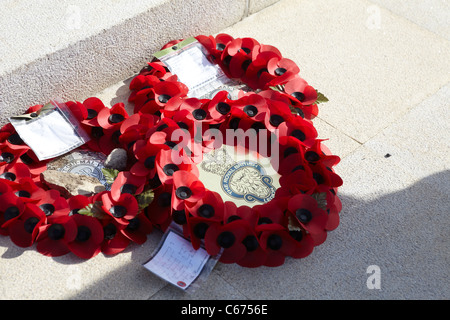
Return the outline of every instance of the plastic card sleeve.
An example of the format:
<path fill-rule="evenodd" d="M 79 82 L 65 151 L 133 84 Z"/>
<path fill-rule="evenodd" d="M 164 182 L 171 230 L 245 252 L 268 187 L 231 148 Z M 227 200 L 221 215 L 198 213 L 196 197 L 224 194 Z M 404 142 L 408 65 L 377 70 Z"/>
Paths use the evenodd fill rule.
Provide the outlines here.
<path fill-rule="evenodd" d="M 188 293 L 192 293 L 201 286 L 203 282 L 207 279 L 209 275 L 218 261 L 221 253 L 215 256 L 210 256 L 206 251 L 203 244 L 196 251 L 189 240 L 183 237 L 182 232 L 173 222 L 165 232 L 160 242 L 149 260 L 143 264 L 145 268 L 172 285 Z"/>
<path fill-rule="evenodd" d="M 21 138 L 33 151 L 40 161 L 57 157 L 66 153 L 86 143 L 90 139 L 68 107 L 64 103 L 54 100 L 52 100 L 41 108 L 38 112 L 9 118 L 17 133 Z"/>

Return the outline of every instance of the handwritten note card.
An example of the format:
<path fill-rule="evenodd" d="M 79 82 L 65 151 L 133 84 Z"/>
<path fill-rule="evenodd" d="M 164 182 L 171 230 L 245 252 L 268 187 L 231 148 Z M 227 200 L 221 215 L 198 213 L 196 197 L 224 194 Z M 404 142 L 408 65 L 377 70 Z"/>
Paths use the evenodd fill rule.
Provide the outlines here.
<path fill-rule="evenodd" d="M 178 287 L 184 290 L 186 290 L 199 275 L 210 257 L 206 251 L 202 247 L 195 251 L 190 242 L 172 231 L 169 232 L 159 250 L 144 266 L 146 268 L 161 278 Z"/>
<path fill-rule="evenodd" d="M 214 64 L 209 61 L 206 55 L 202 50 L 202 44 L 195 42 L 171 54 L 161 57 L 160 60 L 162 61 L 168 66 L 172 73 L 176 74 L 180 82 L 184 83 L 189 88 L 188 97 L 203 97 L 212 91 L 225 84 L 231 81 L 225 74 L 219 66 Z"/>

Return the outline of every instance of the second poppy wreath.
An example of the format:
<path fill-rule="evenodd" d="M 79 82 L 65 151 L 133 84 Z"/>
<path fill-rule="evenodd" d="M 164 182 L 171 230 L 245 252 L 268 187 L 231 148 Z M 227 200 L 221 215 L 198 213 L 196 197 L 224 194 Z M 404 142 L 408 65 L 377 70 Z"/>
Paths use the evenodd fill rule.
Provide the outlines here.
<path fill-rule="evenodd" d="M 129 115 L 121 102 L 109 108 L 94 96 L 82 102 L 65 102 L 92 139 L 81 148 L 108 154 L 117 147 L 127 151 L 128 161 L 124 171 L 112 170 L 107 172 L 112 183 L 111 188 L 90 197 L 77 196 L 66 199 L 39 184 L 37 176 L 46 169 L 46 163 L 37 161 L 30 149 L 11 138 L 16 136 L 13 127 L 6 125 L 0 130 L 0 221 L 2 234 L 9 234 L 14 243 L 25 247 L 37 243 L 38 252 L 53 256 L 72 252 L 83 258 L 90 258 L 101 252 L 105 254 L 118 254 L 132 242 L 143 243 L 154 227 L 164 231 L 175 223 L 196 250 L 202 245 L 211 256 L 220 253 L 220 262 L 249 267 L 282 265 L 287 257 L 302 258 L 311 254 L 314 248 L 325 241 L 328 232 L 337 228 L 342 205 L 336 193 L 343 182 L 333 168 L 341 160 L 327 149 L 318 135 L 312 120 L 318 113 L 318 104 L 327 99 L 299 76 L 300 68 L 291 60 L 286 58 L 273 46 L 262 44 L 251 38 L 234 38 L 226 33 L 215 36 L 201 36 L 167 43 L 153 61 L 149 62 L 131 82 L 129 100 L 134 106 L 134 113 Z M 193 69 L 183 65 L 190 59 L 203 67 L 206 73 L 192 74 Z M 33 106 L 27 112 L 37 112 L 43 106 Z M 47 204 L 51 204 L 52 212 L 45 211 Z M 177 63 L 183 66 L 177 74 Z M 188 83 L 183 79 L 197 79 Z"/>

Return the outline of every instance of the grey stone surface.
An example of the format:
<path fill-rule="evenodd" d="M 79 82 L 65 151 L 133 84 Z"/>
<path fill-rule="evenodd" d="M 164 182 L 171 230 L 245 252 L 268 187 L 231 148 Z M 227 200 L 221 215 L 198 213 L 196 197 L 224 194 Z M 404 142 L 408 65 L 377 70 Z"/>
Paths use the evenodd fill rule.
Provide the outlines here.
<path fill-rule="evenodd" d="M 73 196 L 80 195 L 91 196 L 95 194 L 106 190 L 104 185 L 96 178 L 90 176 L 74 174 L 66 172 L 62 172 L 57 170 L 45 170 L 41 175 L 41 182 L 49 188 L 59 191 L 62 196 L 67 198 Z"/>
<path fill-rule="evenodd" d="M 270 6 L 279 1 L 280 0 L 249 0 L 248 13 L 249 14 L 253 14 L 265 8 Z"/>
<path fill-rule="evenodd" d="M 373 3 L 359 0 L 316 1 L 300 0 L 284 0 L 273 5 L 224 30 L 237 37 L 250 36 L 265 44 L 271 44 L 280 49 L 284 56 L 297 62 L 301 74 L 309 83 L 327 96 L 331 101 L 323 105 L 319 117 L 361 143 L 365 142 L 431 94 L 435 92 L 449 81 L 450 67 L 450 41 L 443 38 L 379 6 L 379 13 L 382 18 L 379 22 L 370 9 Z"/>
<path fill-rule="evenodd" d="M 433 95 L 414 107 L 411 111 L 400 118 L 392 125 L 386 128 L 373 138 L 368 141 L 365 145 L 381 156 L 389 154 L 388 163 L 394 164 L 400 166 L 406 170 L 413 176 L 418 179 L 422 179 L 437 173 L 450 170 L 450 163 L 447 156 L 450 152 L 450 121 L 449 108 L 450 86 L 449 83 Z M 450 190 L 450 180 L 443 180 L 444 184 L 438 185 L 441 190 Z"/>
<path fill-rule="evenodd" d="M 177 0 L 163 1 L 159 0 L 145 1 L 118 1 L 111 5 L 107 2 L 74 1 L 62 1 L 56 2 L 47 0 L 38 2 L 16 1 L 5 1 L 0 4 L 1 56 L 0 83 L 0 124 L 6 123 L 6 117 L 22 113 L 32 104 L 43 104 L 56 97 L 66 100 L 82 100 L 110 85 L 133 75 L 150 59 L 152 54 L 168 41 L 200 34 L 212 34 L 242 19 L 246 10 L 246 0 L 207 1 L 203 0 L 185 1 Z M 82 22 L 77 25 L 77 18 Z"/>
<path fill-rule="evenodd" d="M 115 257 L 98 256 L 85 262 L 71 255 L 53 259 L 40 255 L 34 248 L 22 249 L 15 247 L 7 237 L 0 237 L 0 295 L 7 299 L 188 299 L 341 299 L 427 299 L 446 300 L 450 298 L 449 226 L 450 199 L 449 192 L 450 172 L 446 156 L 448 149 L 449 53 L 449 41 L 418 24 L 380 6 L 382 20 L 379 30 L 376 21 L 369 19 L 373 2 L 362 0 L 338 1 L 282 0 L 223 31 L 236 37 L 251 36 L 263 43 L 276 45 L 283 54 L 297 62 L 304 78 L 327 95 L 330 101 L 322 106 L 315 122 L 321 138 L 331 138 L 324 143 L 343 160 L 335 169 L 345 182 L 338 192 L 343 204 L 340 227 L 328 234 L 328 239 L 304 260 L 287 259 L 283 266 L 276 268 L 245 269 L 238 266 L 219 263 L 203 288 L 192 296 L 184 295 L 150 273 L 140 265 L 148 259 L 161 238 L 161 232 L 155 231 L 143 246 L 133 246 Z M 96 94 L 107 105 L 126 101 L 129 75 Z M 379 266 L 381 289 L 368 289 L 369 266 Z M 410 11 L 421 11 L 418 2 L 412 0 Z"/>
<path fill-rule="evenodd" d="M 121 148 L 117 148 L 111 151 L 111 152 L 106 159 L 104 164 L 106 168 L 115 169 L 122 171 L 126 168 L 127 164 L 127 151 Z"/>
<path fill-rule="evenodd" d="M 192 292 L 185 292 L 178 288 L 169 284 L 167 285 L 151 297 L 151 300 L 170 300 L 174 299 L 179 300 L 246 300 L 248 298 L 235 289 L 237 288 L 227 283 L 217 272 L 213 271 L 205 282 L 197 289 Z M 206 290 L 203 288 L 209 288 Z"/>
<path fill-rule="evenodd" d="M 449 40 L 450 40 L 450 3 L 445 0 L 410 0 L 406 1 L 388 0 L 369 0 L 380 7 L 384 7 L 397 14 L 402 16 L 427 29 Z"/>
<path fill-rule="evenodd" d="M 449 225 L 447 214 L 449 207 L 449 201 L 442 201 L 445 197 L 445 191 L 435 188 L 432 181 L 436 179 L 443 181 L 448 180 L 450 172 L 442 172 L 422 180 L 416 180 L 401 168 L 393 165 L 387 165 L 387 159 L 374 153 L 362 146 L 342 161 L 338 168 L 344 180 L 344 185 L 339 192 L 343 205 L 340 227 L 329 233 L 326 242 L 315 249 L 311 255 L 304 259 L 299 260 L 287 259 L 283 266 L 276 268 L 260 268 L 256 271 L 232 265 L 219 265 L 217 271 L 225 280 L 243 294 L 254 299 L 285 299 L 290 300 L 319 299 L 448 299 L 450 291 L 444 280 L 450 276 L 448 250 L 449 241 L 446 235 Z M 367 285 L 368 274 L 367 268 L 373 265 L 380 267 L 381 290 L 369 289 Z"/>
<path fill-rule="evenodd" d="M 147 261 L 161 238 L 161 232 L 155 231 L 149 237 L 148 241 L 142 245 L 132 245 L 123 252 L 114 256 L 107 256 L 100 254 L 88 260 L 81 259 L 72 254 L 52 258 L 41 255 L 33 248 L 23 249 L 12 245 L 8 237 L 0 237 L 0 294 L 2 299 L 8 300 L 12 299 L 37 300 L 110 300 L 129 299 L 138 300 L 147 299 L 167 284 L 148 272 L 141 264 Z"/>

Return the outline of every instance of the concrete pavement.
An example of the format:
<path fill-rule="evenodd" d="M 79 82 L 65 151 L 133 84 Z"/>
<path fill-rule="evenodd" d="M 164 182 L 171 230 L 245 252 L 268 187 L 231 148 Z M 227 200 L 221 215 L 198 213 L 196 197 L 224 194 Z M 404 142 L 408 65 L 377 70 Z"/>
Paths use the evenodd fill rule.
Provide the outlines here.
<path fill-rule="evenodd" d="M 282 0 L 221 31 L 237 37 L 251 36 L 262 43 L 277 46 L 284 56 L 296 61 L 304 78 L 331 100 L 320 107 L 319 117 L 314 120 L 320 138 L 330 138 L 325 144 L 343 160 L 335 169 L 345 182 L 339 191 L 343 206 L 340 226 L 328 235 L 327 241 L 306 258 L 299 260 L 287 259 L 283 266 L 276 268 L 245 269 L 235 265 L 217 264 L 206 283 L 191 295 L 185 294 L 149 273 L 140 265 L 146 261 L 161 238 L 161 232 L 153 231 L 145 245 L 131 245 L 125 252 L 113 257 L 100 255 L 86 262 L 71 255 L 55 258 L 43 257 L 32 248 L 24 250 L 13 245 L 8 237 L 0 237 L 0 296 L 4 299 L 285 299 L 450 299 L 450 261 L 449 257 L 450 165 L 447 154 L 450 150 L 450 42 L 448 31 L 449 4 L 445 1 L 407 1 L 408 5 L 402 5 L 386 0 L 369 1 L 365 0 Z M 126 100 L 128 79 L 124 79 L 94 94 L 108 104 Z M 381 283 L 381 289 L 371 289 L 366 285 L 371 273 L 370 265 L 378 267 Z"/>

